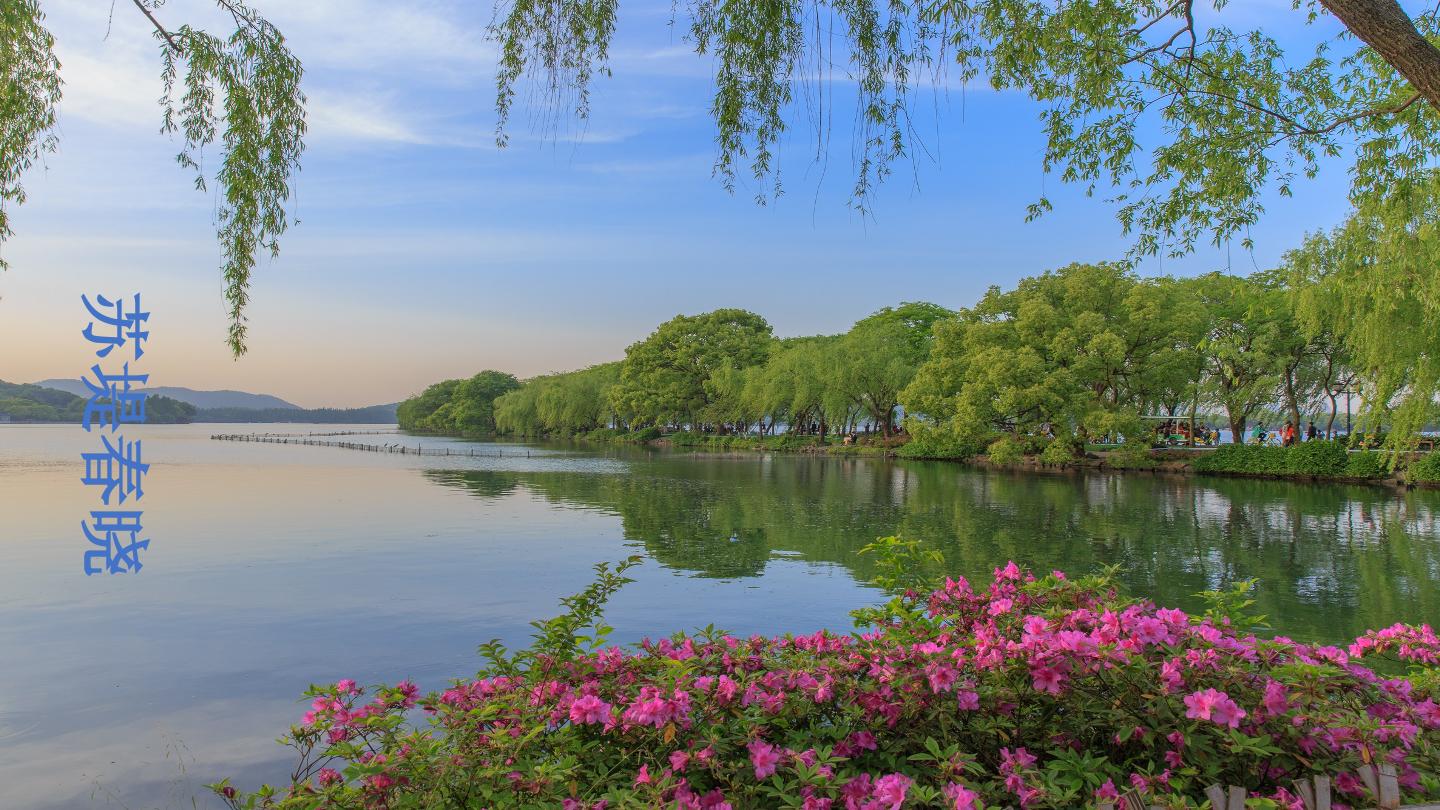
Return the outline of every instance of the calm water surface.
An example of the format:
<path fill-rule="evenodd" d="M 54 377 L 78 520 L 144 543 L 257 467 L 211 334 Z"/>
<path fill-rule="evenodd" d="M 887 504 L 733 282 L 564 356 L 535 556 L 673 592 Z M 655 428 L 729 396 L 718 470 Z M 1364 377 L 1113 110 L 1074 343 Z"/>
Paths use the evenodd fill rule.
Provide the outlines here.
<path fill-rule="evenodd" d="M 646 450 L 419 441 L 503 456 L 414 457 L 314 447 L 210 442 L 211 432 L 345 430 L 312 425 L 143 426 L 147 462 L 144 526 L 153 541 L 139 576 L 83 576 L 81 520 L 98 505 L 97 490 L 80 485 L 80 455 L 96 443 L 76 426 L 0 426 L 0 808 L 212 807 L 199 785 L 228 774 L 246 786 L 283 779 L 291 759 L 272 740 L 302 713 L 296 697 L 311 682 L 413 678 L 427 689 L 476 670 L 475 644 L 493 638 L 522 643 L 533 618 L 552 615 L 557 598 L 585 586 L 593 563 L 640 553 L 647 559 L 608 613 L 622 642 L 713 622 L 732 631 L 771 633 L 847 626 L 847 611 L 878 599 L 857 547 L 895 532 L 935 544 L 955 572 L 981 576 L 1007 559 L 1081 574 L 1115 563 L 1130 590 L 1170 605 L 1195 607 L 1194 592 L 1259 577 L 1259 600 L 1278 633 L 1335 641 L 1390 621 L 1440 621 L 1440 493 L 1238 480 L 1103 475 L 1033 476 L 978 471 L 945 464 L 754 455 L 704 456 Z M 395 436 L 356 436 L 353 440 L 385 443 Z"/>

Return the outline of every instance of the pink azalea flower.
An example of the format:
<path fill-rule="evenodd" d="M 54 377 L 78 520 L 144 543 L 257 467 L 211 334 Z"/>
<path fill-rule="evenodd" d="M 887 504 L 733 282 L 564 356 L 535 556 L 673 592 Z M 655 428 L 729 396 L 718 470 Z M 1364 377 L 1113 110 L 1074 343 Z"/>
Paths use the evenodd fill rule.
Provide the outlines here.
<path fill-rule="evenodd" d="M 1028 752 L 1025 747 L 1017 747 L 1013 752 L 1007 747 L 1001 747 L 1002 769 L 1012 769 L 1016 771 L 1027 769 L 1034 765 L 1037 761 L 1036 757 Z"/>
<path fill-rule="evenodd" d="M 1053 667 L 1043 666 L 1031 670 L 1033 685 L 1036 690 L 1046 692 L 1053 695 L 1060 695 L 1064 690 L 1065 676 Z"/>
<path fill-rule="evenodd" d="M 841 795 L 845 798 L 847 808 L 858 805 L 860 800 L 870 796 L 872 788 L 872 779 L 868 773 L 861 773 L 860 775 L 849 780 L 841 787 Z"/>
<path fill-rule="evenodd" d="M 1184 627 L 1189 625 L 1189 617 L 1184 611 L 1176 609 L 1169 609 L 1164 608 L 1156 610 L 1156 617 L 1173 627 Z"/>
<path fill-rule="evenodd" d="M 594 695 L 584 695 L 571 704 L 569 716 L 572 723 L 581 724 L 587 724 L 600 723 L 610 719 L 611 705 Z"/>
<path fill-rule="evenodd" d="M 1365 789 L 1359 779 L 1349 772 L 1342 772 L 1336 775 L 1334 782 L 1337 791 L 1347 795 L 1360 796 L 1364 794 Z"/>
<path fill-rule="evenodd" d="M 1210 720 L 1218 724 L 1232 728 L 1238 728 L 1241 719 L 1248 715 L 1225 693 L 1212 688 L 1192 693 L 1183 699 L 1187 707 L 1186 718 Z"/>
<path fill-rule="evenodd" d="M 958 705 L 961 710 L 975 710 L 979 708 L 979 696 L 975 691 L 969 690 L 965 690 L 958 693 Z"/>
<path fill-rule="evenodd" d="M 1161 664 L 1160 680 L 1166 691 L 1171 692 L 1184 688 L 1184 679 L 1181 673 L 1181 665 L 1179 659 L 1170 659 Z"/>
<path fill-rule="evenodd" d="M 954 810 L 975 810 L 978 806 L 979 794 L 958 783 L 949 783 L 943 790 L 945 796 L 954 802 L 953 806 Z"/>
<path fill-rule="evenodd" d="M 1145 644 L 1168 644 L 1172 642 L 1169 626 L 1161 619 L 1150 617 L 1145 617 L 1136 622 L 1132 634 L 1135 639 Z"/>
<path fill-rule="evenodd" d="M 1187 708 L 1186 718 L 1209 720 L 1216 700 L 1217 691 L 1212 688 L 1187 695 L 1183 700 Z"/>
<path fill-rule="evenodd" d="M 1304 802 L 1301 798 L 1280 786 L 1270 797 L 1282 808 L 1286 810 L 1306 810 L 1306 806 Z"/>
<path fill-rule="evenodd" d="M 932 691 L 937 694 L 948 691 L 960 677 L 958 671 L 947 663 L 936 661 L 926 666 L 926 676 Z"/>
<path fill-rule="evenodd" d="M 873 796 L 885 810 L 893 810 L 900 807 L 905 799 L 907 790 L 911 783 L 911 779 L 901 774 L 893 773 L 882 777 L 875 782 Z"/>
<path fill-rule="evenodd" d="M 1289 708 L 1288 694 L 1285 686 L 1276 680 L 1269 680 L 1266 685 L 1263 701 L 1264 706 L 1267 712 L 1274 716 L 1283 715 Z"/>
<path fill-rule="evenodd" d="M 1220 698 L 1216 703 L 1211 713 L 1211 717 L 1217 724 L 1226 726 L 1230 728 L 1238 728 L 1240 721 L 1247 716 L 1247 712 L 1222 692 Z"/>
<path fill-rule="evenodd" d="M 1435 728 L 1440 728 L 1440 704 L 1428 699 L 1415 705 L 1416 712 L 1419 717 L 1428 727 Z"/>
<path fill-rule="evenodd" d="M 738 684 L 726 675 L 721 675 L 718 679 L 718 685 L 716 693 L 722 703 L 732 701 L 739 691 Z"/>
<path fill-rule="evenodd" d="M 750 758 L 757 779 L 763 779 L 775 773 L 780 760 L 780 756 L 772 745 L 757 739 L 749 743 Z"/>
<path fill-rule="evenodd" d="M 383 791 L 394 784 L 394 779 L 386 774 L 381 773 L 366 777 L 366 779 L 371 786 L 377 790 Z"/>

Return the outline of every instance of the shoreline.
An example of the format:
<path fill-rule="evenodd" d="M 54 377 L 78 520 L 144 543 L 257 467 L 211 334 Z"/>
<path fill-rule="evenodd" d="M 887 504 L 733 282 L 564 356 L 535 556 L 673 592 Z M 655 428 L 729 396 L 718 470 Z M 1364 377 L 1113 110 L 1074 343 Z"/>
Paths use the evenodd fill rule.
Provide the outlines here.
<path fill-rule="evenodd" d="M 495 434 L 471 435 L 401 430 L 412 435 L 467 439 L 487 438 L 520 441 L 561 441 L 603 446 L 628 445 L 719 454 L 776 454 L 826 456 L 840 458 L 876 458 L 953 463 L 987 470 L 1060 475 L 1097 471 L 1115 473 L 1139 473 L 1164 476 L 1241 478 L 1307 484 L 1362 485 L 1404 491 L 1415 489 L 1440 489 L 1440 481 L 1410 480 L 1393 472 L 1378 476 L 1328 475 L 1299 472 L 1263 472 L 1232 470 L 1197 470 L 1186 456 L 1208 454 L 1228 445 L 1196 449 L 1154 448 L 1147 452 L 1148 459 L 1139 463 L 1113 464 L 1114 451 L 1088 451 L 1083 458 L 1059 464 L 1041 462 L 1038 456 L 1027 456 L 1015 463 L 994 462 L 985 454 L 964 457 L 939 455 L 911 455 L 900 452 L 909 442 L 888 445 L 874 444 L 818 444 L 809 436 L 742 437 L 738 436 L 696 436 L 692 434 L 671 434 L 655 437 L 604 432 L 611 435 L 579 435 L 564 437 L 502 437 Z"/>

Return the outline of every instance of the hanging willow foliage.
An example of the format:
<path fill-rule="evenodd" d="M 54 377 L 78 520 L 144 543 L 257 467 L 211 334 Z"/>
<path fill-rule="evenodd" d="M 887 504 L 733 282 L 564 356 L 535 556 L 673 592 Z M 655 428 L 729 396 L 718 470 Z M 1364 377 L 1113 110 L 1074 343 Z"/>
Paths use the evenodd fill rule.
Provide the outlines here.
<path fill-rule="evenodd" d="M 230 0 L 219 0 L 219 5 L 231 14 L 237 28 L 226 40 L 186 25 L 171 34 L 157 29 L 162 51 L 164 131 L 182 134 L 184 142 L 176 162 L 195 173 L 196 189 L 207 189 L 206 172 L 200 158 L 203 149 L 219 139 L 221 154 L 215 180 L 218 184 L 217 233 L 223 254 L 222 272 L 230 318 L 229 345 L 236 357 L 246 351 L 245 309 L 250 279 L 260 250 L 278 256 L 278 240 L 292 221 L 286 207 L 291 198 L 290 177 L 298 169 L 306 130 L 305 97 L 299 86 L 303 72 L 299 60 L 289 51 L 279 30 L 246 6 Z"/>
<path fill-rule="evenodd" d="M 1219 25 L 1197 24 L 1194 0 L 1109 0 L 1105 2 L 1039 2 L 1032 0 L 784 0 L 748 3 L 694 0 L 676 6 L 677 22 L 698 54 L 713 58 L 716 174 L 728 190 L 746 165 L 761 186 L 760 201 L 780 190 L 775 148 L 796 110 L 797 88 L 817 88 L 806 96 L 811 114 L 829 101 L 838 79 L 854 86 L 856 107 L 854 204 L 863 209 L 895 161 L 914 152 L 918 141 L 910 118 L 922 80 L 986 81 L 996 89 L 1018 89 L 1044 105 L 1041 120 L 1048 143 L 1042 166 L 1088 192 L 1110 194 L 1123 227 L 1136 238 L 1132 255 L 1185 255 L 1204 237 L 1216 246 L 1246 235 L 1263 211 L 1262 196 L 1271 187 L 1288 196 L 1295 178 L 1318 172 L 1322 158 L 1355 152 L 1356 198 L 1380 192 L 1419 166 L 1433 165 L 1440 139 L 1436 109 L 1393 66 L 1347 31 L 1319 42 L 1297 54 L 1260 30 L 1231 30 L 1225 0 L 1210 3 Z M 552 100 L 573 94 L 580 117 L 589 112 L 589 83 L 596 73 L 606 74 L 618 3 L 523 0 L 501 5 L 490 32 L 502 45 L 498 78 L 501 144 L 519 79 L 539 76 Z M 1407 21 L 1429 38 L 1440 34 L 1434 9 Z M 1297 4 L 1298 23 L 1329 16 L 1314 1 Z M 1052 208 L 1043 195 L 1028 208 L 1031 219 Z"/>
<path fill-rule="evenodd" d="M 53 130 L 56 120 L 56 108 L 61 96 L 60 64 L 54 54 L 54 39 L 43 24 L 44 16 L 35 0 L 8 0 L 0 5 L 0 245 L 12 235 L 7 207 L 24 203 L 26 196 L 19 179 L 44 154 L 55 150 L 58 141 Z M 0 270 L 8 266 L 0 256 Z"/>
<path fill-rule="evenodd" d="M 215 218 L 230 322 L 228 344 L 236 357 L 245 352 L 245 312 L 251 275 L 261 251 L 277 256 L 279 238 L 293 221 L 287 207 L 291 199 L 290 177 L 298 170 L 306 132 L 305 97 L 300 87 L 303 70 L 278 29 L 238 0 L 215 0 L 235 23 L 235 31 L 222 38 L 187 25 L 168 31 L 154 13 L 164 0 L 133 0 L 135 6 L 154 25 L 162 54 L 163 132 L 180 134 L 184 142 L 176 161 L 195 174 L 195 188 L 205 191 L 212 182 L 201 158 L 206 148 L 219 142 L 219 168 L 212 173 L 218 190 Z M 25 202 L 21 176 L 45 153 L 56 150 L 56 107 L 61 95 L 60 63 L 37 0 L 8 0 L 0 5 L 0 173 L 0 244 L 12 234 L 6 206 Z"/>
<path fill-rule="evenodd" d="M 757 183 L 756 201 L 762 204 L 782 191 L 775 150 L 788 127 L 787 118 L 798 87 L 807 90 L 818 118 L 825 117 L 825 84 L 835 78 L 830 35 L 839 27 L 850 64 L 859 99 L 856 121 L 858 168 L 853 197 L 861 208 L 869 204 L 876 183 L 888 175 L 893 162 L 907 155 L 915 136 L 908 115 L 919 69 L 935 66 L 932 57 L 942 43 L 942 29 L 900 0 L 886 5 L 870 0 L 747 2 L 693 0 L 687 8 L 688 24 L 682 26 L 697 53 L 714 57 L 715 69 L 711 112 L 717 125 L 715 175 L 727 190 L 734 192 L 739 174 L 748 173 Z M 499 4 L 489 32 L 500 43 L 497 142 L 504 147 L 518 82 L 527 77 L 536 78 L 549 105 L 571 99 L 572 112 L 582 120 L 589 116 L 591 78 L 610 74 L 608 59 L 619 0 L 516 0 Z M 817 153 L 824 150 L 823 138 L 817 141 Z"/>

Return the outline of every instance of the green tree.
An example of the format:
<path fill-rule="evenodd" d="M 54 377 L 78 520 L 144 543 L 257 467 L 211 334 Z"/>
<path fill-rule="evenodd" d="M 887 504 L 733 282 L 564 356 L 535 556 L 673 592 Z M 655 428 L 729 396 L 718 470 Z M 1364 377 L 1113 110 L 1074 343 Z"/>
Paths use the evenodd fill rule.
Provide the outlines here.
<path fill-rule="evenodd" d="M 1193 280 L 1192 289 L 1206 307 L 1209 320 L 1208 330 L 1199 348 L 1207 359 L 1206 383 L 1209 399 L 1226 410 L 1233 443 L 1243 443 L 1247 422 L 1265 405 L 1274 401 L 1283 365 L 1282 345 L 1288 333 L 1283 293 L 1259 280 L 1212 273 Z"/>
<path fill-rule="evenodd" d="M 428 430 L 435 414 L 448 406 L 463 381 L 458 379 L 452 379 L 430 385 L 420 394 L 402 401 L 397 408 L 397 423 L 402 430 Z"/>
<path fill-rule="evenodd" d="M 1291 421 L 1301 430 L 1304 424 L 1302 413 L 1308 412 L 1340 382 L 1348 379 L 1348 352 L 1332 327 L 1303 323 L 1301 313 L 1304 305 L 1302 285 L 1311 283 L 1299 266 L 1303 261 L 1304 246 L 1298 250 L 1287 252 L 1280 268 L 1259 274 L 1255 278 L 1279 294 L 1279 306 L 1275 315 L 1279 320 L 1274 348 L 1277 356 L 1279 380 L 1279 399 Z M 1331 423 L 1326 433 L 1333 427 L 1333 401 Z"/>
<path fill-rule="evenodd" d="M 491 370 L 485 370 L 462 382 L 452 394 L 451 429 L 460 433 L 482 434 L 495 432 L 494 399 L 520 387 L 519 381 L 512 374 Z"/>
<path fill-rule="evenodd" d="M 605 426 L 612 416 L 608 394 L 618 381 L 621 362 L 610 362 L 571 373 L 552 376 L 539 395 L 538 409 L 541 424 L 546 432 L 569 435 Z"/>
<path fill-rule="evenodd" d="M 714 370 L 703 384 L 708 403 L 701 415 L 703 421 L 714 426 L 721 433 L 747 433 L 751 425 L 761 420 L 764 415 L 752 406 L 752 399 L 746 396 L 752 379 L 758 376 L 764 367 L 759 365 L 743 368 L 722 366 Z"/>
<path fill-rule="evenodd" d="M 827 399 L 832 398 L 837 387 L 836 378 L 840 369 L 838 345 L 840 338 L 833 336 L 814 336 L 783 340 L 757 379 L 756 385 L 759 410 L 769 415 L 772 424 L 782 420 L 787 422 L 791 431 L 805 431 L 814 423 L 822 440 L 829 431 L 830 423 L 826 409 Z"/>
<path fill-rule="evenodd" d="M 532 378 L 496 397 L 493 403 L 495 428 L 498 432 L 527 436 L 555 435 L 568 436 L 604 427 L 617 420 L 610 404 L 610 394 L 619 377 L 620 362 L 611 362 L 576 371 Z"/>
<path fill-rule="evenodd" d="M 770 325 L 757 314 L 737 309 L 720 309 L 709 313 L 693 316 L 680 315 L 660 325 L 649 337 L 627 348 L 619 382 L 611 393 L 616 410 L 631 417 L 641 425 L 697 425 L 711 399 L 704 385 L 719 368 L 740 369 L 758 365 L 767 358 L 772 337 Z"/>
<path fill-rule="evenodd" d="M 1440 391 L 1440 274 L 1440 238 L 1435 225 L 1440 214 L 1440 178 L 1430 171 L 1418 186 L 1410 188 L 1385 206 L 1359 212 L 1331 232 L 1311 235 L 1299 249 L 1287 254 L 1287 266 L 1299 289 L 1299 316 L 1312 335 L 1333 332 L 1344 350 L 1342 369 L 1324 390 L 1334 414 L 1337 392 L 1359 388 L 1370 422 L 1390 421 L 1392 449 L 1400 449 L 1436 415 L 1436 398 Z"/>
<path fill-rule="evenodd" d="M 535 378 L 526 381 L 521 387 L 497 398 L 494 403 L 494 417 L 497 431 L 507 434 L 523 436 L 539 436 L 547 432 L 539 414 L 539 398 L 547 384 L 545 378 Z"/>
<path fill-rule="evenodd" d="M 934 324 L 956 313 L 931 303 L 903 303 L 896 307 L 887 307 L 856 323 L 836 346 L 837 384 L 868 416 L 871 422 L 887 437 L 891 432 L 901 392 L 911 381 L 919 367 L 930 354 Z"/>
<path fill-rule="evenodd" d="M 909 410 L 941 424 L 949 423 L 951 433 L 960 439 L 975 439 L 994 430 L 1034 431 L 1047 422 L 1059 433 L 1139 435 L 1139 415 L 1192 383 L 1197 368 L 1196 350 L 1202 318 L 1199 303 L 1179 291 L 1173 279 L 1139 280 L 1121 264 L 1075 264 L 1021 281 L 1013 291 L 992 288 L 976 307 L 936 326 L 934 348 L 901 399 Z"/>

